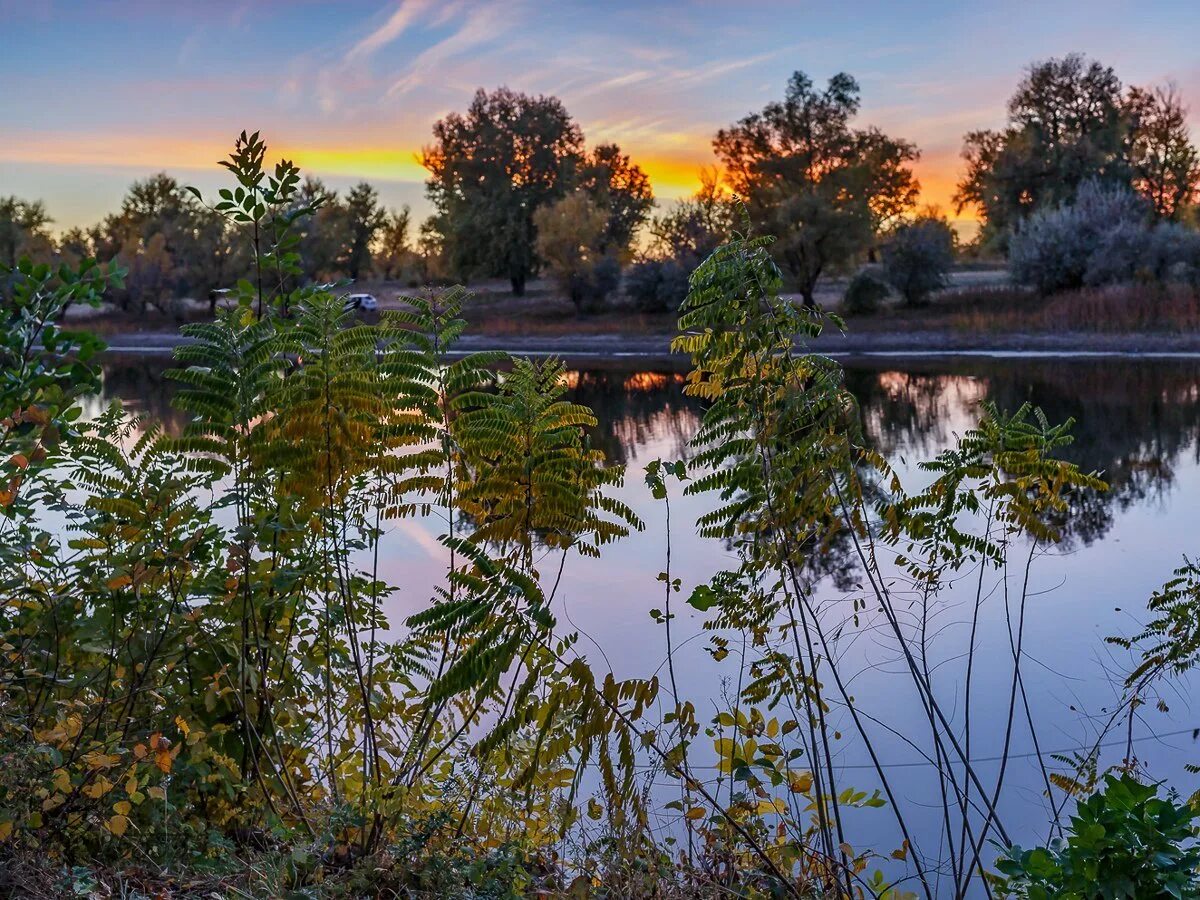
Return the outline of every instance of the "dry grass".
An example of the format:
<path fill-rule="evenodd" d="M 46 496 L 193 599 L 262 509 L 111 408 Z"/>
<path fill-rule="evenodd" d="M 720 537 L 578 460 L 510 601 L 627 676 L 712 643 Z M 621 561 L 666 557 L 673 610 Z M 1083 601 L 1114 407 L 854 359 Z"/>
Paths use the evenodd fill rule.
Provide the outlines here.
<path fill-rule="evenodd" d="M 1049 297 L 1042 297 L 1015 289 L 961 292 L 932 308 L 942 312 L 936 317 L 948 330 L 991 333 L 1072 332 L 1119 334 L 1176 334 L 1200 331 L 1200 293 L 1186 285 L 1127 285 L 1066 292 Z"/>

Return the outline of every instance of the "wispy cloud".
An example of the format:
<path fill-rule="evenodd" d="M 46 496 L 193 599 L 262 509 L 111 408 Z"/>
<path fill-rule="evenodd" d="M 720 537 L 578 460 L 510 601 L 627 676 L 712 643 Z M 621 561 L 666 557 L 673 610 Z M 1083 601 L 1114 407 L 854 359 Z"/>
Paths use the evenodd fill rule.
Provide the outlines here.
<path fill-rule="evenodd" d="M 752 56 L 743 57 L 715 65 L 710 63 L 692 67 L 668 70 L 663 77 L 666 82 L 682 87 L 692 87 L 746 69 L 754 67 L 771 60 L 783 53 L 785 48 L 781 48 Z"/>
<path fill-rule="evenodd" d="M 384 22 L 350 48 L 342 60 L 348 64 L 366 59 L 383 47 L 400 38 L 431 6 L 430 0 L 400 0 L 399 5 Z"/>
<path fill-rule="evenodd" d="M 501 2 L 477 7 L 468 12 L 462 25 L 448 37 L 428 47 L 411 60 L 402 76 L 394 81 L 386 93 L 388 97 L 400 96 L 429 81 L 444 78 L 443 66 L 458 57 L 495 40 L 515 24 L 518 16 L 519 4 L 512 2 Z"/>
<path fill-rule="evenodd" d="M 568 92 L 570 99 L 577 101 L 610 91 L 625 88 L 654 78 L 654 72 L 647 70 L 636 70 L 627 73 L 592 83 L 581 89 Z"/>

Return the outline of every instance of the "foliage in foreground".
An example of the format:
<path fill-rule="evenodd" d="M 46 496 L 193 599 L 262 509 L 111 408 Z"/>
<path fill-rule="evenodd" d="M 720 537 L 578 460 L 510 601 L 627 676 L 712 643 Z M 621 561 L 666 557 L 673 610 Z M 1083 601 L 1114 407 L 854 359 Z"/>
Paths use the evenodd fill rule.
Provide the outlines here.
<path fill-rule="evenodd" d="M 1102 789 L 1079 803 L 1065 840 L 1056 840 L 1050 847 L 1027 850 L 1011 846 L 996 865 L 1001 875 L 996 886 L 1007 896 L 1027 897 L 1031 900 L 1084 900 L 1096 897 L 1114 898 L 1191 897 L 1200 894 L 1199 810 L 1171 796 L 1161 798 L 1158 787 L 1141 783 L 1129 775 L 1106 775 Z"/>
<path fill-rule="evenodd" d="M 451 352 L 463 329 L 461 288 L 416 298 L 375 326 L 355 322 L 328 287 L 289 288 L 301 267 L 293 228 L 300 174 L 286 162 L 264 169 L 265 145 L 243 134 L 226 166 L 237 182 L 212 209 L 254 236 L 255 279 L 237 285 L 237 307 L 188 330 L 173 373 L 189 424 L 175 436 L 114 406 L 84 421 L 81 406 L 95 388 L 86 339 L 49 328 L 68 302 L 91 301 L 120 274 L 86 263 L 78 273 L 22 266 L 4 340 L 0 644 L 0 852 L 10 889 L 40 895 L 237 891 L 264 896 L 561 896 L 932 897 L 946 878 L 960 897 L 979 883 L 989 842 L 1012 843 L 997 807 L 1005 776 L 986 783 L 970 740 L 971 664 L 981 601 L 975 603 L 962 725 L 937 688 L 925 626 L 948 579 L 971 565 L 1006 578 L 1009 553 L 1055 542 L 1077 496 L 1104 484 L 1057 456 L 1070 432 L 1026 407 L 1010 415 L 988 408 L 957 445 L 926 464 L 928 487 L 909 495 L 885 460 L 863 444 L 840 367 L 796 344 L 821 332 L 826 318 L 781 299 L 782 276 L 761 240 L 738 237 L 715 250 L 692 274 L 675 347 L 692 359 L 686 390 L 707 404 L 690 460 L 651 463 L 646 484 L 667 509 L 667 554 L 650 615 L 665 628 L 666 674 L 622 679 L 593 666 L 553 613 L 563 567 L 645 527 L 617 495 L 625 474 L 589 444 L 592 411 L 566 400 L 563 365 Z M 928 743 L 941 796 L 942 834 L 919 835 L 874 748 L 870 714 L 852 693 L 839 648 L 860 627 L 891 639 L 928 721 L 906 738 Z M 737 691 L 704 717 L 676 682 L 672 630 L 684 578 L 670 569 L 670 501 L 679 491 L 715 499 L 696 527 L 726 544 L 729 567 L 693 589 L 687 602 L 705 615 L 713 664 L 737 665 Z M 839 621 L 814 593 L 836 545 L 854 553 L 864 575 Z M 385 580 L 384 541 L 414 535 L 440 568 L 434 585 Z M 1021 649 L 1028 593 L 1007 597 L 1013 655 L 1004 760 L 1021 700 Z M 875 765 L 868 790 L 848 783 L 835 755 L 842 727 L 859 739 Z M 857 847 L 854 824 L 862 814 L 891 816 L 895 848 Z M 411 613 L 401 628 L 383 614 L 402 589 Z"/>

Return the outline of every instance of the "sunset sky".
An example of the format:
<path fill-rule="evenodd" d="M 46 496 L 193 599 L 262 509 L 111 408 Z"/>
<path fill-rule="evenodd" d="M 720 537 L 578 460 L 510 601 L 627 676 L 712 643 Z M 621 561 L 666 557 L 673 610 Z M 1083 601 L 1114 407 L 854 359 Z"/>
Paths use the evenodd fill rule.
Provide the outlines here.
<path fill-rule="evenodd" d="M 131 180 L 163 169 L 208 191 L 225 182 L 214 164 L 241 129 L 260 129 L 272 147 L 340 189 L 363 177 L 376 184 L 388 205 L 411 204 L 418 216 L 427 213 L 416 155 L 440 115 L 465 108 L 477 86 L 559 95 L 592 142 L 617 141 L 651 175 L 657 197 L 670 199 L 693 191 L 699 167 L 712 163 L 712 132 L 781 95 L 789 73 L 800 68 L 820 81 L 842 69 L 860 80 L 864 103 L 860 121 L 916 142 L 924 152 L 919 171 L 926 201 L 949 206 L 964 131 L 1002 124 L 1005 101 L 1029 61 L 1082 51 L 1114 66 L 1125 83 L 1176 82 L 1189 104 L 1200 110 L 1200 3 L 1195 0 L 1051 2 L 740 2 L 538 2 L 534 0 L 344 0 L 336 3 L 214 0 L 51 2 L 0 0 L 0 193 L 45 201 L 59 228 L 91 223 L 116 207 Z"/>

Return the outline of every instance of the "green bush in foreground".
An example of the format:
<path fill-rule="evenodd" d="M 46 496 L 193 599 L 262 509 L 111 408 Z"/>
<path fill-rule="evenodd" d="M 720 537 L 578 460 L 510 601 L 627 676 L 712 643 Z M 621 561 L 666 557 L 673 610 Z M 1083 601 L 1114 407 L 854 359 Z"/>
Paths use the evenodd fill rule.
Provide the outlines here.
<path fill-rule="evenodd" d="M 1172 793 L 1160 798 L 1158 786 L 1142 784 L 1129 774 L 1105 776 L 1103 789 L 1080 802 L 1065 840 L 1056 838 L 1049 847 L 1026 850 L 1013 846 L 996 864 L 1003 877 L 996 882 L 1007 895 L 1035 900 L 1089 900 L 1093 898 L 1180 898 L 1200 896 L 1200 829 L 1196 824 L 1200 810 L 1182 802 Z"/>

